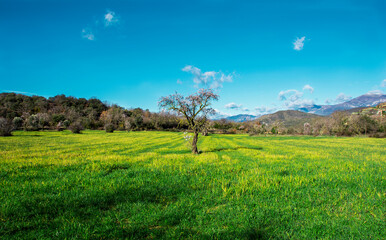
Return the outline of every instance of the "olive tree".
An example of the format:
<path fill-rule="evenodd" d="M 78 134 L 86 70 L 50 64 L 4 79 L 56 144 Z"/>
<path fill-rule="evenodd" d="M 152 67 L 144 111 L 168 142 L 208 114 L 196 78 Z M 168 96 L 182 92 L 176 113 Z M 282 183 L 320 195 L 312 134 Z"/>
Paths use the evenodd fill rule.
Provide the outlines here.
<path fill-rule="evenodd" d="M 192 153 L 198 154 L 197 144 L 199 132 L 204 128 L 209 116 L 215 113 L 214 109 L 210 107 L 212 101 L 218 100 L 219 96 L 214 93 L 212 89 L 200 89 L 198 92 L 189 96 L 185 97 L 180 94 L 176 93 L 172 95 L 166 97 L 162 97 L 159 101 L 159 106 L 163 109 L 170 111 L 173 111 L 185 117 L 187 121 L 189 127 L 193 132 L 193 139 L 191 145 Z"/>
<path fill-rule="evenodd" d="M 14 126 L 11 120 L 4 118 L 0 117 L 0 136 L 11 136 L 12 134 L 13 129 L 14 131 Z"/>

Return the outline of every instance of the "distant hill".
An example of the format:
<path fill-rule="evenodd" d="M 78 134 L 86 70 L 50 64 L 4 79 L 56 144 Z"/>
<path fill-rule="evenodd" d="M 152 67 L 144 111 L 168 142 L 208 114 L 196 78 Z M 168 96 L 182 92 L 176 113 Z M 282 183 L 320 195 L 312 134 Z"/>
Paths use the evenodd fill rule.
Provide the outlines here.
<path fill-rule="evenodd" d="M 262 116 L 256 119 L 256 120 L 267 124 L 271 124 L 277 121 L 283 122 L 284 127 L 292 127 L 304 124 L 304 123 L 309 122 L 314 119 L 322 117 L 322 116 L 314 114 L 308 113 L 303 112 L 295 110 L 287 110 L 285 111 L 279 111 L 275 113 Z"/>
<path fill-rule="evenodd" d="M 352 111 L 349 113 L 358 114 L 377 115 L 379 115 L 386 116 L 386 102 L 383 102 L 374 107 L 369 107 L 359 108 L 355 109 L 357 111 Z M 354 109 L 350 109 L 353 110 L 355 110 Z M 348 111 L 350 111 L 349 109 Z"/>
<path fill-rule="evenodd" d="M 377 106 L 379 103 L 386 102 L 386 95 L 384 94 L 365 94 L 360 96 L 346 102 L 338 104 L 332 105 L 314 105 L 298 109 L 300 111 L 308 113 L 312 113 L 320 115 L 329 115 L 336 111 L 340 111 L 358 108 Z"/>

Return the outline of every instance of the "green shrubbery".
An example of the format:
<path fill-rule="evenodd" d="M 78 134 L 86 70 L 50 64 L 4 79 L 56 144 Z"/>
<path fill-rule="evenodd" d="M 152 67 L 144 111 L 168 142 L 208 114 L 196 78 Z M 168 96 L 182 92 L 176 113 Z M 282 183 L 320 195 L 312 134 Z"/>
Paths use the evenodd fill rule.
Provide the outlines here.
<path fill-rule="evenodd" d="M 70 123 L 69 130 L 71 130 L 71 132 L 79 134 L 79 132 L 80 134 L 83 129 L 84 131 L 84 128 L 82 124 L 78 121 L 75 122 L 74 121 L 71 125 Z"/>

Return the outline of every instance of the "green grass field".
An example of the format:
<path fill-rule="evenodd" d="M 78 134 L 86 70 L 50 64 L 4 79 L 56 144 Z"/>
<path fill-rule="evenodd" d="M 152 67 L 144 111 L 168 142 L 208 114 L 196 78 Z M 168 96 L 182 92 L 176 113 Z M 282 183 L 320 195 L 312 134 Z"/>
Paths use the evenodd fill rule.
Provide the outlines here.
<path fill-rule="evenodd" d="M 200 155 L 192 155 L 186 147 L 182 133 L 156 132 L 117 132 L 110 134 L 100 131 L 87 131 L 78 135 L 66 132 L 15 132 L 13 137 L 0 137 L 0 238 L 7 239 L 242 239 L 385 239 L 386 233 L 386 140 L 366 138 L 306 137 L 273 136 L 267 137 L 250 137 L 246 135 L 214 135 L 199 138 Z"/>

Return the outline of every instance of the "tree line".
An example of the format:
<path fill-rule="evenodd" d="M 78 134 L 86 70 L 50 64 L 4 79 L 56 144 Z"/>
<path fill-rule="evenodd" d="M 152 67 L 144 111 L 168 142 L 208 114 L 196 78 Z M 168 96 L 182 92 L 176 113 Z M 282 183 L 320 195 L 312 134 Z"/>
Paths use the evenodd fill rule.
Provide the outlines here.
<path fill-rule="evenodd" d="M 86 99 L 62 95 L 48 98 L 37 96 L 27 96 L 22 94 L 8 93 L 0 93 L 0 135 L 9 135 L 14 130 L 34 131 L 39 130 L 60 130 L 68 129 L 78 134 L 82 129 L 102 129 L 108 132 L 112 132 L 116 130 L 136 131 L 145 130 L 176 131 L 185 131 L 192 129 L 191 124 L 184 116 L 179 115 L 175 112 L 163 112 L 155 113 L 140 108 L 126 109 L 117 105 L 107 103 L 95 98 Z M 353 114 L 346 112 L 337 112 L 327 117 L 316 118 L 306 123 L 302 123 L 289 127 L 285 125 L 283 121 L 277 121 L 273 123 L 266 123 L 258 121 L 252 121 L 241 123 L 230 122 L 224 119 L 214 121 L 208 120 L 199 128 L 203 136 L 209 133 L 222 133 L 226 134 L 245 133 L 252 135 L 284 134 L 289 135 L 326 135 L 349 136 L 365 134 L 371 136 L 384 137 L 386 128 L 385 115 L 359 111 Z M 384 109 L 384 105 L 380 105 L 381 113 Z"/>
<path fill-rule="evenodd" d="M 187 125 L 176 115 L 167 112 L 155 113 L 140 108 L 126 109 L 117 105 L 103 102 L 98 99 L 94 98 L 89 99 L 60 95 L 53 97 L 47 98 L 39 96 L 27 96 L 22 94 L 8 93 L 0 93 L 0 114 L 1 122 L 5 122 L 16 130 L 36 131 L 37 130 L 59 130 L 69 129 L 75 132 L 85 129 L 104 129 L 109 132 L 116 130 L 160 130 L 187 129 Z"/>
<path fill-rule="evenodd" d="M 260 122 L 250 122 L 245 124 L 246 130 L 250 135 L 269 134 L 296 135 L 328 136 L 351 136 L 366 135 L 372 137 L 386 137 L 386 120 L 384 115 L 378 114 L 370 114 L 362 112 L 351 113 L 343 111 L 337 111 L 328 116 L 316 118 L 302 124 L 298 124 L 291 127 L 285 127 L 283 121 L 277 121 L 271 124 L 267 124 Z"/>

